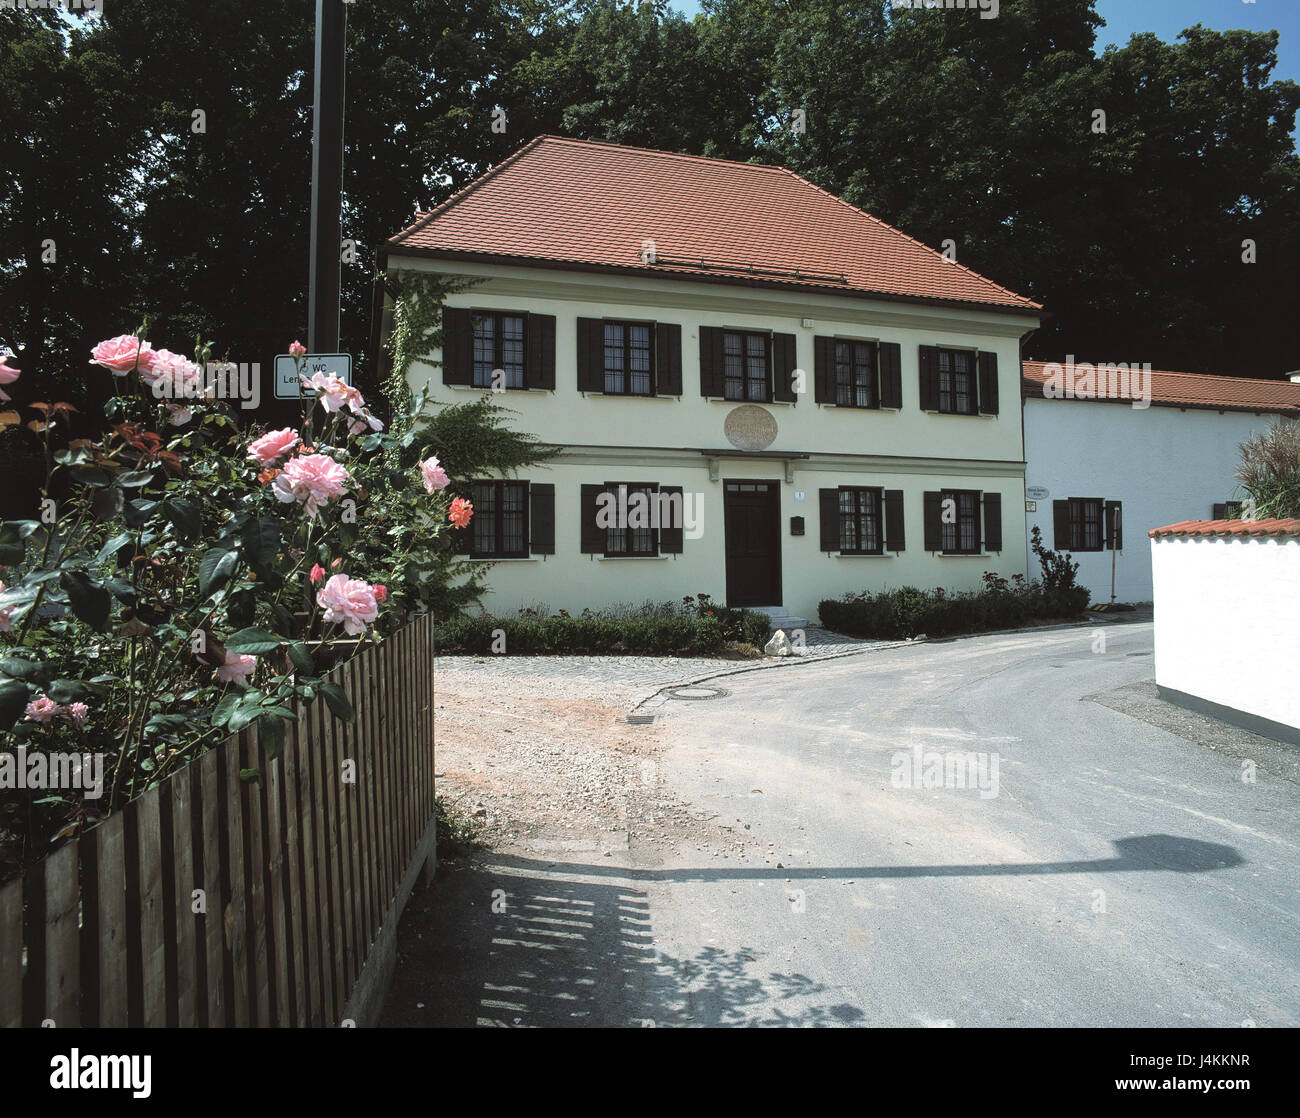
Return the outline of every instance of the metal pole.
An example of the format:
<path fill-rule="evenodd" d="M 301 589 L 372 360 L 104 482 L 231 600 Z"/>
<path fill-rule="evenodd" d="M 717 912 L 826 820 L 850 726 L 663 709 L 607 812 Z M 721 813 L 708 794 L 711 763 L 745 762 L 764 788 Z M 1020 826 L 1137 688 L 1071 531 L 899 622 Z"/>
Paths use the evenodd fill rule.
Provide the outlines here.
<path fill-rule="evenodd" d="M 346 0 L 317 0 L 316 11 L 309 296 L 308 315 L 308 350 L 312 353 L 333 353 L 338 351 L 339 335 L 341 268 L 341 199 L 343 183 L 343 150 Z"/>

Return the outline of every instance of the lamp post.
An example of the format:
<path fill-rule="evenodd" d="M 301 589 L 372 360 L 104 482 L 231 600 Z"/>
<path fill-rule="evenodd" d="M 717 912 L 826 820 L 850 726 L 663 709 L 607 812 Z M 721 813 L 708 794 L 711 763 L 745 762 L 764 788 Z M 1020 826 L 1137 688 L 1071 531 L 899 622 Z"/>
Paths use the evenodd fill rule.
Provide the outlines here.
<path fill-rule="evenodd" d="M 341 200 L 343 184 L 343 136 L 344 114 L 346 0 L 317 0 L 316 8 L 309 295 L 308 316 L 308 350 L 312 353 L 333 353 L 338 351 L 339 335 L 341 267 Z"/>

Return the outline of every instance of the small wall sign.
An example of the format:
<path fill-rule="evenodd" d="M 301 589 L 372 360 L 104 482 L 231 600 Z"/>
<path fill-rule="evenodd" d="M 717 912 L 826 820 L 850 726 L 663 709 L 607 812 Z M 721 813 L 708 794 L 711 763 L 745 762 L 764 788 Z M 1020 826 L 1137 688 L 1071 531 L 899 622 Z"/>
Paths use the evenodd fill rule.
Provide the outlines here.
<path fill-rule="evenodd" d="M 1037 511 L 1037 502 L 1033 500 L 1025 500 L 1025 511 L 1029 513 L 1033 513 Z"/>
<path fill-rule="evenodd" d="M 798 490 L 793 492 L 793 499 L 796 501 L 805 501 L 805 491 Z"/>
<path fill-rule="evenodd" d="M 1046 487 L 1040 486 L 1027 486 L 1025 491 L 1028 498 L 1035 500 L 1042 500 L 1050 497 L 1050 492 Z"/>
<path fill-rule="evenodd" d="M 301 372 L 309 377 L 318 372 L 336 375 L 347 384 L 351 384 L 351 370 L 352 358 L 350 354 L 335 354 L 313 355 L 309 354 L 302 359 Z M 299 399 L 303 394 L 303 390 L 295 372 L 294 358 L 290 355 L 282 354 L 275 357 L 274 397 L 278 399 Z"/>

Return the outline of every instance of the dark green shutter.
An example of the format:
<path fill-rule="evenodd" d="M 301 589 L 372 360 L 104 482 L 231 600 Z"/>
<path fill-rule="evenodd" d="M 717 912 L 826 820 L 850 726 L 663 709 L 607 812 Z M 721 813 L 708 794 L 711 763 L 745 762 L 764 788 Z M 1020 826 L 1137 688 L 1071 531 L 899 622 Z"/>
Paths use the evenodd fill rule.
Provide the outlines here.
<path fill-rule="evenodd" d="M 1002 520 L 1001 509 L 1001 493 L 987 492 L 983 494 L 984 516 L 984 550 L 988 552 L 1000 552 L 1003 548 Z"/>
<path fill-rule="evenodd" d="M 606 530 L 597 524 L 598 498 L 605 488 L 603 485 L 581 485 L 581 552 L 588 553 L 604 554 L 606 547 Z"/>
<path fill-rule="evenodd" d="M 531 536 L 530 551 L 534 554 L 553 555 L 555 551 L 554 484 L 548 483 L 531 483 L 530 488 L 530 532 Z"/>
<path fill-rule="evenodd" d="M 655 341 L 655 394 L 669 396 L 680 396 L 683 392 L 682 375 L 681 325 L 672 323 L 657 323 Z"/>
<path fill-rule="evenodd" d="M 834 359 L 835 351 L 835 340 L 830 337 L 819 336 L 814 338 L 814 399 L 817 403 L 834 404 L 836 400 Z"/>
<path fill-rule="evenodd" d="M 556 343 L 556 316 L 529 313 L 526 317 L 525 329 L 526 333 L 525 386 L 529 388 L 555 389 Z"/>
<path fill-rule="evenodd" d="M 1105 501 L 1104 508 L 1105 547 L 1118 551 L 1123 549 L 1122 538 L 1122 503 L 1118 501 Z"/>
<path fill-rule="evenodd" d="M 1215 503 L 1212 507 L 1212 519 L 1219 520 L 1227 519 L 1227 508 L 1226 503 Z"/>
<path fill-rule="evenodd" d="M 724 393 L 724 332 L 721 328 L 702 326 L 699 329 L 701 395 L 707 397 L 722 397 Z"/>
<path fill-rule="evenodd" d="M 796 335 L 790 334 L 774 333 L 771 338 L 772 351 L 773 389 L 773 399 L 777 401 L 796 402 L 797 396 L 793 382 L 793 374 L 797 366 L 796 353 Z"/>
<path fill-rule="evenodd" d="M 442 313 L 443 343 L 443 380 L 445 384 L 473 385 L 473 328 L 471 312 L 465 308 L 444 307 Z"/>
<path fill-rule="evenodd" d="M 835 488 L 824 488 L 819 490 L 820 536 L 820 549 L 826 552 L 837 552 L 841 550 L 839 498 L 839 490 Z"/>
<path fill-rule="evenodd" d="M 923 411 L 939 411 L 939 401 L 937 347 L 927 346 L 919 346 L 919 383 L 921 407 Z"/>
<path fill-rule="evenodd" d="M 885 527 L 885 550 L 899 552 L 905 550 L 905 542 L 903 500 L 903 490 L 885 490 L 883 495 Z"/>
<path fill-rule="evenodd" d="M 1069 500 L 1054 500 L 1053 505 L 1054 539 L 1053 549 L 1057 551 L 1070 550 L 1071 523 L 1070 504 Z"/>
<path fill-rule="evenodd" d="M 599 393 L 604 392 L 604 336 L 602 319 L 577 318 L 577 386 L 579 391 Z"/>
<path fill-rule="evenodd" d="M 998 387 L 998 366 L 996 353 L 982 351 L 977 354 L 978 378 L 978 407 L 981 414 L 997 415 L 999 410 Z"/>
<path fill-rule="evenodd" d="M 942 492 L 924 492 L 924 515 L 923 519 L 924 535 L 924 548 L 928 551 L 942 551 Z"/>
<path fill-rule="evenodd" d="M 679 498 L 670 505 L 660 503 L 659 546 L 661 553 L 672 554 L 679 554 L 683 552 L 684 528 L 684 493 L 681 486 L 660 486 L 659 493 L 671 496 L 675 494 Z"/>
<path fill-rule="evenodd" d="M 879 382 L 880 386 L 879 400 L 882 408 L 902 408 L 901 371 L 901 348 L 899 343 L 881 342 L 878 347 Z"/>

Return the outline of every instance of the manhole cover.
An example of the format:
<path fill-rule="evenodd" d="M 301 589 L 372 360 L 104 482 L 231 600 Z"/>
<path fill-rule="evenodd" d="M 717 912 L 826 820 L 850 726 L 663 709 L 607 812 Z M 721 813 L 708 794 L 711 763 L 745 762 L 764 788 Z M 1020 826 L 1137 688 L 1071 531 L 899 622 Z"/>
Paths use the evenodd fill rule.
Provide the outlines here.
<path fill-rule="evenodd" d="M 689 700 L 702 700 L 713 699 L 725 696 L 730 693 L 721 688 L 690 686 L 674 688 L 667 691 L 668 697 Z"/>

